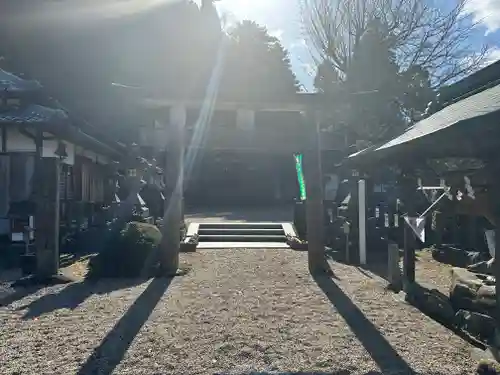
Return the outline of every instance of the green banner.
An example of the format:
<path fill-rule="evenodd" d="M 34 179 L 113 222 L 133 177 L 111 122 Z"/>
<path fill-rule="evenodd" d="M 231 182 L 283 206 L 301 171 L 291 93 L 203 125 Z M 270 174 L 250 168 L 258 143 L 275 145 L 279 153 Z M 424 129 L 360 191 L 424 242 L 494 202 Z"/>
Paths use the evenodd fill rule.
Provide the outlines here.
<path fill-rule="evenodd" d="M 294 154 L 297 177 L 299 186 L 300 200 L 304 201 L 306 198 L 306 188 L 304 178 L 302 165 L 302 161 L 303 157 L 302 154 Z"/>

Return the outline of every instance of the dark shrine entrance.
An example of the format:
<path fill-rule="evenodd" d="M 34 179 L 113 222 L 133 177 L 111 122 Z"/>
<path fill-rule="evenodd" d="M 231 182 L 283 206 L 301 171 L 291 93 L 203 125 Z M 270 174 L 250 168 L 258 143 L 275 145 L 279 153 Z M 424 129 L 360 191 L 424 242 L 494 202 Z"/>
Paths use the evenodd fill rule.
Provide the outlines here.
<path fill-rule="evenodd" d="M 293 156 L 270 152 L 251 150 L 206 150 L 200 150 L 192 168 L 186 171 L 186 180 L 185 201 L 187 205 L 212 206 L 254 206 L 292 204 L 293 200 L 297 195 L 297 184 Z"/>

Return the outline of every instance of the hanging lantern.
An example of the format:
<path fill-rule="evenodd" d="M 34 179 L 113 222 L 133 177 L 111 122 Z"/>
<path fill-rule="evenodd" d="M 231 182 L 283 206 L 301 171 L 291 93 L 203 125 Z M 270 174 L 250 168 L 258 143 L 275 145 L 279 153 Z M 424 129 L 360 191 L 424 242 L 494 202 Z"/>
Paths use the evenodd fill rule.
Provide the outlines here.
<path fill-rule="evenodd" d="M 66 159 L 68 156 L 66 149 L 66 144 L 63 142 L 59 141 L 57 145 L 57 147 L 54 153 L 60 160 Z"/>

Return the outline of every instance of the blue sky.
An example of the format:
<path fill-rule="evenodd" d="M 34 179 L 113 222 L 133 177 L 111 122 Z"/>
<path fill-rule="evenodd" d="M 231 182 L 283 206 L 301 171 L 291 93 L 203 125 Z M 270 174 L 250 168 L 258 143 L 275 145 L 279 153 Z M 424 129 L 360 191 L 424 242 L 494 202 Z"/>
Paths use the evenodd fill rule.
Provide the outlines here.
<path fill-rule="evenodd" d="M 290 51 L 293 68 L 301 82 L 305 84 L 307 88 L 312 88 L 312 81 L 314 73 L 314 67 L 301 33 L 299 8 L 297 4 L 299 0 L 220 0 L 217 5 L 220 14 L 225 14 L 229 23 L 239 20 L 250 19 L 267 27 L 272 34 L 278 37 L 286 48 Z M 479 23 L 472 40 L 479 47 L 486 42 L 492 49 L 489 58 L 491 62 L 500 59 L 500 0 L 469 0 L 466 10 L 473 20 Z M 439 0 L 444 4 L 454 5 L 456 0 Z"/>

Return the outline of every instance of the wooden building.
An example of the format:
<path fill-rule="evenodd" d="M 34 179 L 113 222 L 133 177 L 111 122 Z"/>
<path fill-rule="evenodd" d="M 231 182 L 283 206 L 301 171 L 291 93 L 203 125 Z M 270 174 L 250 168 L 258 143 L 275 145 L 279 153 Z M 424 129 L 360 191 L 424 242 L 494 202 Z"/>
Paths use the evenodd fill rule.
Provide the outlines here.
<path fill-rule="evenodd" d="M 423 185 L 440 187 L 439 179 L 445 176 L 444 186 L 437 195 L 444 193 L 441 205 L 433 207 L 452 206 L 455 210 L 452 215 L 460 214 L 475 217 L 486 217 L 495 230 L 496 238 L 500 237 L 499 225 L 500 217 L 500 201 L 497 193 L 500 186 L 500 125 L 500 62 L 497 62 L 455 84 L 441 90 L 440 99 L 434 109 L 434 113 L 414 125 L 401 135 L 383 144 L 373 146 L 349 157 L 346 163 L 368 171 L 397 164 L 401 171 L 398 185 L 407 216 L 415 218 L 422 213 L 415 205 L 416 198 L 423 195 L 419 188 L 419 176 L 426 171 L 435 172 L 422 178 Z M 415 251 L 413 231 L 405 225 L 404 279 L 407 287 L 415 283 Z M 495 261 L 493 270 L 496 280 L 496 306 L 494 317 L 500 323 L 500 262 Z M 441 169 L 437 174 L 436 162 Z"/>
<path fill-rule="evenodd" d="M 110 201 L 113 195 L 114 178 L 111 161 L 119 159 L 124 153 L 124 147 L 116 143 L 103 140 L 89 125 L 81 124 L 63 109 L 56 107 L 56 102 L 49 103 L 43 92 L 41 84 L 36 81 L 30 81 L 0 69 L 0 236 L 15 241 L 22 240 L 23 228 L 14 228 L 12 219 L 17 217 L 36 216 L 36 202 L 46 201 L 48 207 L 60 201 L 60 213 L 52 212 L 54 221 L 60 214 L 61 222 L 66 225 L 84 222 L 100 207 Z"/>

